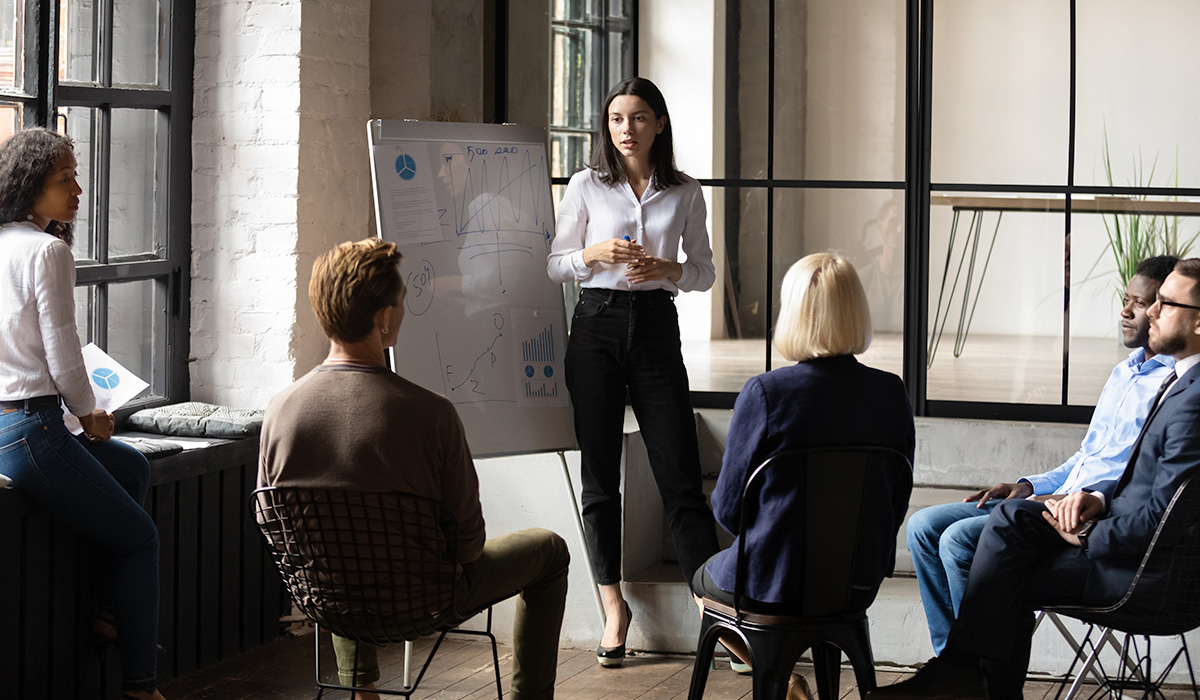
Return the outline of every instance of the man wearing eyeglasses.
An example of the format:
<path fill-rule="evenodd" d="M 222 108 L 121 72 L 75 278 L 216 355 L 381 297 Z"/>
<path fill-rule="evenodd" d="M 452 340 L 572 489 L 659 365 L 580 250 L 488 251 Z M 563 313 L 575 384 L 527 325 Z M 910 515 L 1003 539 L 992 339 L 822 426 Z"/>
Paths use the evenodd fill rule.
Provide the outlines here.
<path fill-rule="evenodd" d="M 945 649 L 908 680 L 870 693 L 869 698 L 897 700 L 906 698 L 1007 700 L 1021 698 L 1029 657 L 1035 610 L 1050 605 L 1104 606 L 1119 601 L 1131 584 L 1143 555 L 1175 491 L 1200 468 L 1200 370 L 1194 369 L 1200 362 L 1200 258 L 1181 260 L 1159 289 L 1156 302 L 1146 311 L 1150 319 L 1149 339 L 1151 350 L 1176 359 L 1175 373 L 1168 376 L 1150 403 L 1150 413 L 1133 447 L 1129 463 L 1120 476 L 1046 504 L 1026 499 L 1006 500 L 993 510 L 981 535 L 957 620 L 951 628 Z"/>
<path fill-rule="evenodd" d="M 979 491 L 960 502 L 935 505 L 914 513 L 907 522 L 907 547 L 913 562 L 935 655 L 943 652 L 948 633 L 960 606 L 976 547 L 991 510 L 1007 499 L 1033 498 L 1039 500 L 1056 500 L 1092 484 L 1119 477 L 1127 464 L 1132 446 L 1150 411 L 1149 402 L 1165 377 L 1174 370 L 1174 358 L 1156 353 L 1149 346 L 1150 321 L 1146 311 L 1155 301 L 1159 288 L 1178 261 L 1174 256 L 1157 256 L 1141 261 L 1127 287 L 1120 316 L 1123 343 L 1133 352 L 1113 369 L 1101 393 L 1080 448 L 1060 466 L 1048 472 L 1019 478 L 1015 483 L 1003 483 Z"/>

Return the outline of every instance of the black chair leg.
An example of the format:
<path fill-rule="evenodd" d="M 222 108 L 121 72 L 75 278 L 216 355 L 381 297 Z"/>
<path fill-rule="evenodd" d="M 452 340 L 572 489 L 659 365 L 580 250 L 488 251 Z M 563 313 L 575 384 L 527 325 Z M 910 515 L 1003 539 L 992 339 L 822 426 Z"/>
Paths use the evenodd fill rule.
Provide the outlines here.
<path fill-rule="evenodd" d="M 860 698 L 865 698 L 866 694 L 877 688 L 872 647 L 870 642 L 868 621 L 865 617 L 861 620 L 856 622 L 844 637 L 839 640 L 839 645 L 850 661 L 855 674 L 855 678 Z"/>
<path fill-rule="evenodd" d="M 688 700 L 699 700 L 703 697 L 709 671 L 712 665 L 716 645 L 722 628 L 713 624 L 710 619 L 706 617 L 702 619 L 696 658 L 689 687 Z"/>
<path fill-rule="evenodd" d="M 770 668 L 774 664 L 764 663 L 756 663 L 753 668 L 753 700 L 785 700 L 792 667 L 782 668 Z"/>
<path fill-rule="evenodd" d="M 841 650 L 836 646 L 827 642 L 820 642 L 812 648 L 818 695 L 819 700 L 833 700 L 839 697 L 840 681 L 840 670 Z"/>

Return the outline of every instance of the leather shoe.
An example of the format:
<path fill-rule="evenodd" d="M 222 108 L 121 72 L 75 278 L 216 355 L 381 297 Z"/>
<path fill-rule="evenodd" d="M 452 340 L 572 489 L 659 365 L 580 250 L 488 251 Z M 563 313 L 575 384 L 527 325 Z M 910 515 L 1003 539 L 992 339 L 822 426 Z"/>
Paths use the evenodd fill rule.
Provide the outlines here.
<path fill-rule="evenodd" d="M 603 667 L 618 667 L 622 665 L 626 654 L 626 645 L 622 644 L 615 647 L 608 648 L 598 645 L 596 652 L 597 661 Z M 625 606 L 627 618 L 626 631 L 626 637 L 632 621 L 632 612 L 627 602 Z"/>
<path fill-rule="evenodd" d="M 793 673 L 789 679 L 788 687 L 786 695 L 786 700 L 812 700 L 813 696 L 811 691 L 805 678 L 801 675 Z"/>
<path fill-rule="evenodd" d="M 938 658 L 933 658 L 920 669 L 910 678 L 892 685 L 876 689 L 867 694 L 867 700 L 988 700 L 989 697 L 984 677 L 977 665 L 966 666 L 952 665 Z"/>

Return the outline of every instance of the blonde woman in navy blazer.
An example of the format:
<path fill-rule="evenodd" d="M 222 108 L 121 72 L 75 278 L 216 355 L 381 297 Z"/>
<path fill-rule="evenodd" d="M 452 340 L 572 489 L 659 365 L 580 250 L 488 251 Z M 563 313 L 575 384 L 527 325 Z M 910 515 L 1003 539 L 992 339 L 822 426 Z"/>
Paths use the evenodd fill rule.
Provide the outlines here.
<path fill-rule="evenodd" d="M 903 383 L 896 375 L 860 364 L 853 356 L 866 350 L 872 337 L 868 302 L 852 263 L 834 253 L 817 253 L 803 258 L 791 266 L 782 283 L 781 306 L 774 342 L 777 352 L 797 363 L 750 378 L 737 399 L 722 466 L 712 503 L 717 522 L 732 534 L 746 538 L 746 548 L 760 554 L 748 572 L 742 607 L 769 613 L 801 612 L 799 601 L 788 597 L 800 587 L 803 537 L 788 529 L 771 527 L 771 518 L 758 519 L 748 531 L 738 533 L 740 496 L 748 473 L 770 456 L 787 449 L 829 445 L 874 445 L 894 448 L 912 460 L 915 442 L 912 412 Z M 733 604 L 737 543 L 713 556 L 695 575 L 692 585 L 697 594 Z M 907 508 L 909 486 L 897 484 L 887 500 L 876 505 L 878 537 L 893 540 Z M 785 510 L 801 497 L 768 480 L 758 498 L 772 509 Z M 892 573 L 894 558 L 875 562 L 874 570 L 880 580 Z M 793 687 L 789 697 L 806 694 Z"/>

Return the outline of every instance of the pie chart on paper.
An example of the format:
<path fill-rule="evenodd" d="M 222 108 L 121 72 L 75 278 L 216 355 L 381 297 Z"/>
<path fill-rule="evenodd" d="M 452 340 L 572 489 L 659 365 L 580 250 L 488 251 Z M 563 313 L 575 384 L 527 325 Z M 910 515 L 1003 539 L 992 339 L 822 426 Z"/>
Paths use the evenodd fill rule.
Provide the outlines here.
<path fill-rule="evenodd" d="M 414 159 L 408 154 L 400 154 L 396 161 L 396 171 L 400 178 L 407 181 L 413 179 L 416 174 L 416 164 Z"/>
<path fill-rule="evenodd" d="M 111 369 L 102 367 L 95 369 L 92 373 L 92 380 L 99 388 L 110 390 L 116 388 L 120 382 L 120 378 L 118 373 Z"/>

